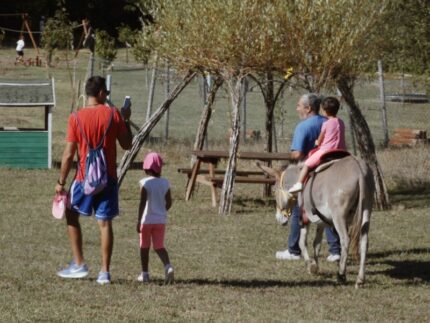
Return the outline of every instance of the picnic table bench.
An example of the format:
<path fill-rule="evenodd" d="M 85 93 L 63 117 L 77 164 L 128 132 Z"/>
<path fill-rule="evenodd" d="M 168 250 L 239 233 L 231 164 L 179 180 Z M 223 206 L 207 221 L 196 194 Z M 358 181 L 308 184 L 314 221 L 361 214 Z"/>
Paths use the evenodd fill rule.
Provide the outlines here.
<path fill-rule="evenodd" d="M 229 158 L 229 151 L 218 151 L 196 150 L 191 153 L 197 158 L 192 168 L 179 168 L 177 172 L 186 174 L 188 178 L 185 199 L 187 201 L 189 200 L 194 190 L 196 182 L 210 186 L 211 190 L 212 206 L 217 206 L 217 193 L 216 189 L 222 186 L 224 179 L 225 170 L 215 168 L 221 159 Z M 267 177 L 262 171 L 250 170 L 236 170 L 235 183 L 258 184 L 271 185 L 275 184 L 275 179 Z M 287 160 L 290 154 L 286 153 L 240 152 L 236 155 L 238 159 L 266 161 L 281 160 Z M 202 163 L 208 166 L 205 168 L 201 168 Z"/>

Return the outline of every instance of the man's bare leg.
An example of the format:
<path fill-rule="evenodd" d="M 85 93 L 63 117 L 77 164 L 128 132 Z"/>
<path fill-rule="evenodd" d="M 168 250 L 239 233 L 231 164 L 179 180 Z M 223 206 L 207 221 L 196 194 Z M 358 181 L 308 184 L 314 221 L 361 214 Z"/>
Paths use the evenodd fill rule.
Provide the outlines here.
<path fill-rule="evenodd" d="M 109 272 L 110 267 L 110 263 L 113 249 L 113 243 L 114 239 L 112 225 L 112 220 L 98 220 L 98 224 L 100 229 L 101 237 L 101 246 L 102 262 L 101 271 L 105 272 Z"/>
<path fill-rule="evenodd" d="M 78 265 L 80 265 L 84 263 L 83 251 L 82 246 L 82 234 L 81 227 L 79 221 L 79 214 L 72 210 L 66 209 L 66 215 L 68 235 L 73 255 L 74 262 Z"/>

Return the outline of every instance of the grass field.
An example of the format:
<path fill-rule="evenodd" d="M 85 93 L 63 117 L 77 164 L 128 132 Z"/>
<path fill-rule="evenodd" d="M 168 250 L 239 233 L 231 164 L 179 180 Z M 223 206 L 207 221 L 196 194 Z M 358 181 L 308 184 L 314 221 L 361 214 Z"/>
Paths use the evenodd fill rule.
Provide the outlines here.
<path fill-rule="evenodd" d="M 430 152 L 429 147 L 377 151 L 393 203 L 393 210 L 377 211 L 372 214 L 366 286 L 360 290 L 353 289 L 358 265 L 351 259 L 348 264 L 346 285 L 336 284 L 336 266 L 323 260 L 327 255 L 327 243 L 323 244 L 320 275 L 314 276 L 308 274 L 302 261 L 292 262 L 275 260 L 275 252 L 286 248 L 288 229 L 277 225 L 274 218 L 274 200 L 261 198 L 261 187 L 254 185 L 237 185 L 231 217 L 218 217 L 217 210 L 211 207 L 209 189 L 200 186 L 190 202 L 184 202 L 185 177 L 176 172 L 177 168 L 189 165 L 189 152 L 199 116 L 187 108 L 187 103 L 198 101 L 198 88 L 196 83 L 174 108 L 188 116 L 185 120 L 173 115 L 178 130 L 172 130 L 172 142 L 167 145 L 144 146 L 140 155 L 151 149 L 159 150 L 166 159 L 164 174 L 171 181 L 174 204 L 169 215 L 166 244 L 176 271 L 176 285 L 162 286 L 163 271 L 161 263 L 151 250 L 150 268 L 153 282 L 144 286 L 136 281 L 139 272 L 138 237 L 134 230 L 138 203 L 138 180 L 143 176 L 140 170 L 129 170 L 120 191 L 121 215 L 114 221 L 115 243 L 112 264 L 112 285 L 99 287 L 95 281 L 100 265 L 99 234 L 94 218 L 82 219 L 84 251 L 91 272 L 87 279 L 69 281 L 58 278 L 55 274 L 71 258 L 64 220 L 55 220 L 49 212 L 59 169 L 31 170 L 0 168 L 0 199 L 1 203 L 0 226 L 0 322 L 68 321 L 94 322 L 141 321 L 198 321 L 241 322 L 322 321 L 425 322 L 430 320 L 430 220 Z M 56 78 L 58 105 L 54 113 L 54 158 L 60 158 L 67 116 L 70 110 L 67 74 L 63 68 L 54 68 L 51 72 Z M 1 76 L 9 78 L 42 77 L 46 71 L 40 68 L 13 67 L 5 64 L 14 54 L 14 50 L 0 50 Z M 392 123 L 428 127 L 428 120 L 415 113 L 406 113 L 397 119 L 393 118 Z M 0 121 L 33 124 L 37 115 L 22 116 L 1 112 Z M 248 144 L 244 149 L 263 149 L 261 143 L 256 145 Z M 81 75 L 87 63 L 83 56 L 79 66 Z M 391 115 L 401 113 L 400 107 L 392 105 Z M 375 91 L 371 84 L 369 88 L 359 88 L 358 93 Z M 143 118 L 143 112 L 136 107 L 136 119 Z M 213 145 L 226 145 L 221 139 Z M 429 109 L 428 105 L 410 108 Z M 289 147 L 287 138 L 282 147 Z M 292 104 L 297 97 L 291 97 Z"/>

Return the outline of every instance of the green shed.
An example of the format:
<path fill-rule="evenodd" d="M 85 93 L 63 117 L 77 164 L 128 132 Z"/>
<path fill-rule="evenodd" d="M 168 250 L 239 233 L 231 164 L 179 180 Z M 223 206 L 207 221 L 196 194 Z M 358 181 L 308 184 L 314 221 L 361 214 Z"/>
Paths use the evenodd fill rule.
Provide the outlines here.
<path fill-rule="evenodd" d="M 48 80 L 10 80 L 0 79 L 0 166 L 16 167 L 21 168 L 51 168 L 52 164 L 52 111 L 55 106 L 55 96 L 54 79 Z M 27 123 L 21 122 L 19 117 L 21 113 L 32 111 L 37 109 L 41 110 L 38 115 L 34 113 L 27 113 Z M 4 125 L 9 122 L 18 123 L 18 126 Z M 36 115 L 40 120 L 34 120 Z"/>

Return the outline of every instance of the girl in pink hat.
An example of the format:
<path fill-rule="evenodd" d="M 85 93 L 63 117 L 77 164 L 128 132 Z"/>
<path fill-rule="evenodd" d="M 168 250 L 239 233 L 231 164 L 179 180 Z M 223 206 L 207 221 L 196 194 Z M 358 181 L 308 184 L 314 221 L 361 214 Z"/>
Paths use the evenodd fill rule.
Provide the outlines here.
<path fill-rule="evenodd" d="M 149 251 L 152 241 L 154 250 L 157 253 L 164 265 L 165 275 L 165 284 L 172 283 L 174 279 L 174 271 L 169 259 L 168 253 L 164 246 L 165 225 L 167 220 L 167 212 L 170 208 L 172 203 L 169 180 L 161 177 L 161 173 L 163 161 L 161 157 L 158 153 L 152 152 L 145 157 L 143 164 L 143 170 L 147 176 L 140 180 L 139 183 L 141 190 L 137 225 L 136 229 L 140 236 L 140 249 L 142 272 L 138 277 L 138 281 L 143 282 L 149 282 L 149 273 L 148 269 L 149 257 Z"/>

